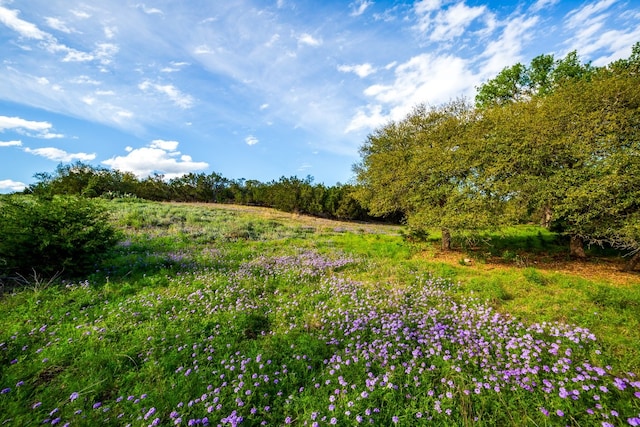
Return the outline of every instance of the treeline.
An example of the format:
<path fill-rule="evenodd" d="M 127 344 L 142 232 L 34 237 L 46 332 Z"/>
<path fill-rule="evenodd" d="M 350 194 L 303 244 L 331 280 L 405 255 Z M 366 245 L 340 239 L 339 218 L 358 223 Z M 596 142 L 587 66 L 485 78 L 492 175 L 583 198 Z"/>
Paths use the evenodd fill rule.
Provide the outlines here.
<path fill-rule="evenodd" d="M 311 176 L 302 179 L 295 177 L 285 177 L 265 183 L 254 180 L 230 180 L 218 174 L 190 173 L 177 178 L 167 180 L 164 176 L 158 174 L 142 179 L 137 178 L 133 173 L 97 167 L 79 162 L 69 164 L 60 164 L 53 173 L 36 173 L 37 182 L 26 189 L 25 193 L 44 196 L 59 195 L 74 195 L 92 198 L 97 197 L 108 198 L 133 197 L 155 201 L 197 202 L 212 203 L 228 203 L 270 207 L 284 211 L 330 218 L 354 220 L 383 219 L 389 221 L 397 220 L 395 216 L 372 217 L 353 196 L 353 186 L 346 184 L 340 184 L 329 186 L 314 183 Z"/>
<path fill-rule="evenodd" d="M 625 251 L 630 257 L 626 269 L 633 269 L 640 261 L 640 42 L 633 47 L 631 56 L 602 67 L 580 62 L 576 51 L 557 61 L 552 55 L 542 55 L 533 59 L 528 66 L 519 64 L 506 68 L 494 78 L 479 87 L 474 105 L 464 100 L 455 100 L 438 107 L 417 106 L 404 120 L 389 123 L 372 133 L 361 148 L 361 161 L 356 167 L 356 197 L 374 216 L 401 212 L 410 227 L 417 229 L 442 228 L 442 249 L 449 249 L 452 235 L 495 229 L 519 223 L 534 221 L 570 236 L 571 253 L 579 258 L 584 256 L 583 244 L 602 244 Z"/>

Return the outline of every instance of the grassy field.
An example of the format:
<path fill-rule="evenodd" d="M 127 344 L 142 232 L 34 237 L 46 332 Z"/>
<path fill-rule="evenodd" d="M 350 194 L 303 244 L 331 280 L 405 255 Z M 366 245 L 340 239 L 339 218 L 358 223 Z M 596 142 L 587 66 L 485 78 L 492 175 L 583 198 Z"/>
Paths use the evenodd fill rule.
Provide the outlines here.
<path fill-rule="evenodd" d="M 336 222 L 256 208 L 213 205 L 164 204 L 117 200 L 108 203 L 124 236 L 119 246 L 90 276 L 73 282 L 51 283 L 33 276 L 25 289 L 5 288 L 0 300 L 0 424 L 24 426 L 33 425 L 296 425 L 465 426 L 640 425 L 640 281 L 637 274 L 617 272 L 617 262 L 604 258 L 579 263 L 567 262 L 553 236 L 531 226 L 511 230 L 488 246 L 482 244 L 454 254 L 441 254 L 431 241 L 409 244 L 395 226 Z"/>

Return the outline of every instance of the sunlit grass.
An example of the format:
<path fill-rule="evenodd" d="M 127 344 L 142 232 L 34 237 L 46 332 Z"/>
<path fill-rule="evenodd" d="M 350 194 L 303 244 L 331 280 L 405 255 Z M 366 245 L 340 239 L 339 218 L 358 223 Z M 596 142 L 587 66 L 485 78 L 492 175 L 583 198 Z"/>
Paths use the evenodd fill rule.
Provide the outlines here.
<path fill-rule="evenodd" d="M 571 425 L 632 424 L 640 415 L 640 356 L 637 351 L 639 285 L 624 288 L 536 269 L 515 267 L 491 271 L 438 262 L 421 256 L 426 247 L 405 242 L 394 228 L 364 228 L 359 224 L 318 223 L 306 218 L 276 218 L 241 210 L 202 206 L 115 202 L 114 219 L 128 234 L 112 255 L 87 279 L 2 295 L 0 326 L 0 421 L 13 425 L 59 424 L 82 425 L 360 425 Z"/>

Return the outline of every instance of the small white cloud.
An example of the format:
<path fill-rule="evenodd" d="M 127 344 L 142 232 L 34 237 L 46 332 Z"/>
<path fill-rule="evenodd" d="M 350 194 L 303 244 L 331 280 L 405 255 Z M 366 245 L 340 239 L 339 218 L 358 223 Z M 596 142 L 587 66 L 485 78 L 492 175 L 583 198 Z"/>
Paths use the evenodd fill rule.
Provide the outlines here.
<path fill-rule="evenodd" d="M 368 63 L 357 65 L 342 65 L 338 66 L 338 70 L 342 72 L 352 72 L 359 76 L 359 77 L 364 78 L 376 72 L 376 69 L 372 65 Z"/>
<path fill-rule="evenodd" d="M 74 10 L 69 11 L 76 17 L 80 19 L 87 19 L 91 17 L 92 16 L 88 13 L 84 11 Z"/>
<path fill-rule="evenodd" d="M 23 150 L 28 153 L 44 157 L 50 160 L 61 162 L 71 162 L 76 160 L 85 161 L 90 161 L 95 159 L 96 155 L 95 153 L 90 154 L 86 153 L 69 153 L 63 150 L 53 147 L 48 147 L 33 149 L 27 147 Z"/>
<path fill-rule="evenodd" d="M 69 81 L 72 83 L 78 84 L 95 85 L 99 85 L 102 83 L 101 82 L 91 78 L 91 77 L 84 75 L 82 75 L 77 77 Z"/>
<path fill-rule="evenodd" d="M 469 7 L 462 1 L 446 9 L 440 9 L 442 5 L 440 1 L 431 0 L 419 2 L 414 6 L 414 10 L 418 18 L 418 23 L 416 28 L 421 34 L 428 35 L 429 40 L 434 41 L 450 41 L 462 35 L 473 21 L 481 17 L 490 23 L 492 14 L 487 12 L 486 6 Z"/>
<path fill-rule="evenodd" d="M 257 138 L 251 135 L 245 138 L 245 140 L 246 144 L 250 146 L 256 145 L 259 141 Z"/>
<path fill-rule="evenodd" d="M 0 147 L 21 146 L 22 146 L 22 141 L 18 140 L 13 140 L 15 141 L 0 141 Z"/>
<path fill-rule="evenodd" d="M 272 35 L 272 36 L 266 44 L 265 42 L 265 46 L 267 47 L 271 47 L 275 45 L 280 38 L 280 35 L 276 33 L 277 34 Z"/>
<path fill-rule="evenodd" d="M 65 62 L 88 62 L 92 61 L 96 58 L 93 54 L 72 49 L 68 49 L 67 54 L 62 61 Z"/>
<path fill-rule="evenodd" d="M 148 145 L 152 148 L 158 148 L 167 151 L 174 152 L 177 148 L 180 142 L 176 141 L 172 141 L 157 139 L 158 140 L 154 140 Z"/>
<path fill-rule="evenodd" d="M 29 136 L 47 139 L 63 137 L 63 135 L 51 133 L 52 124 L 48 122 L 31 121 L 16 117 L 0 116 L 0 132 L 4 132 L 6 130 L 12 130 Z"/>
<path fill-rule="evenodd" d="M 307 33 L 303 33 L 302 35 L 298 37 L 298 43 L 310 46 L 315 47 L 322 45 L 322 40 L 314 38 L 313 36 Z"/>
<path fill-rule="evenodd" d="M 64 33 L 70 34 L 75 31 L 69 28 L 65 22 L 58 18 L 52 17 L 48 17 L 44 19 L 46 20 L 46 22 L 49 27 Z"/>
<path fill-rule="evenodd" d="M 165 67 L 161 69 L 161 72 L 170 73 L 181 71 L 182 68 L 189 65 L 189 63 L 187 62 L 180 62 L 172 61 L 169 66 Z"/>
<path fill-rule="evenodd" d="M 373 5 L 373 1 L 363 0 L 356 0 L 355 2 L 350 4 L 351 10 L 352 10 L 351 15 L 352 16 L 359 16 L 363 14 L 369 6 Z"/>
<path fill-rule="evenodd" d="M 152 90 L 159 93 L 166 95 L 172 102 L 181 108 L 186 109 L 191 108 L 194 102 L 194 98 L 189 95 L 183 93 L 174 86 L 170 84 L 164 85 L 150 82 L 148 79 L 138 85 L 138 88 L 146 92 Z"/>
<path fill-rule="evenodd" d="M 537 0 L 531 8 L 531 11 L 535 13 L 539 11 L 552 6 L 556 4 L 560 0 Z"/>
<path fill-rule="evenodd" d="M 214 50 L 207 45 L 200 45 L 194 48 L 194 54 L 199 55 L 210 54 L 215 52 Z"/>
<path fill-rule="evenodd" d="M 28 186 L 24 183 L 20 182 L 11 180 L 12 179 L 7 179 L 3 180 L 0 180 L 0 190 L 8 190 L 17 192 L 23 190 Z"/>
<path fill-rule="evenodd" d="M 164 12 L 158 8 L 148 7 L 143 3 L 139 4 L 138 3 L 135 7 L 141 10 L 146 14 L 152 15 L 155 14 L 164 15 Z"/>
<path fill-rule="evenodd" d="M 145 147 L 135 149 L 131 147 L 124 149 L 129 153 L 125 156 L 118 156 L 102 162 L 102 163 L 120 171 L 131 172 L 140 177 L 145 177 L 157 173 L 163 174 L 168 179 L 175 178 L 194 171 L 205 169 L 209 166 L 207 162 L 194 162 L 191 157 L 187 155 L 183 155 L 179 157 L 180 153 L 176 151 L 179 143 L 176 141 L 154 140 Z"/>
<path fill-rule="evenodd" d="M 107 39 L 111 39 L 114 38 L 118 31 L 118 28 L 116 27 L 105 26 L 103 29 L 104 34 Z"/>
<path fill-rule="evenodd" d="M 267 110 L 265 109 L 269 108 L 269 104 L 267 103 L 262 104 L 259 108 L 261 110 Z"/>

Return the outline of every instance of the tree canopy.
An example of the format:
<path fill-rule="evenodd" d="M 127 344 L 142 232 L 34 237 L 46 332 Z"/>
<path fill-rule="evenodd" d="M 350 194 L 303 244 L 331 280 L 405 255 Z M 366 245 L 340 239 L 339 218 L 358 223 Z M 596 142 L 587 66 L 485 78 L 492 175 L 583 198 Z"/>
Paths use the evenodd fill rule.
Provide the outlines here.
<path fill-rule="evenodd" d="M 448 233 L 499 227 L 520 222 L 538 221 L 545 226 L 560 230 L 572 238 L 573 255 L 582 256 L 582 242 L 605 244 L 637 254 L 640 250 L 640 152 L 640 43 L 634 46 L 630 57 L 601 68 L 582 63 L 575 51 L 556 61 L 552 55 L 541 55 L 533 59 L 528 67 L 519 63 L 507 68 L 479 88 L 474 107 L 463 100 L 455 100 L 438 107 L 418 106 L 401 121 L 389 123 L 371 134 L 361 148 L 361 161 L 355 168 L 359 200 L 374 214 L 402 213 L 407 223 L 415 227 L 441 227 Z"/>

